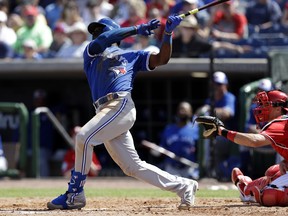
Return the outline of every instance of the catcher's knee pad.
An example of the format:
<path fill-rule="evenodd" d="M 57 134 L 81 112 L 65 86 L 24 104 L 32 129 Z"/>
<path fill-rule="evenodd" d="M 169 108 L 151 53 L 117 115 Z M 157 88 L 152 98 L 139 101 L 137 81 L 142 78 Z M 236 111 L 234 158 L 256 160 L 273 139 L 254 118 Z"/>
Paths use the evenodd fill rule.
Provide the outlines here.
<path fill-rule="evenodd" d="M 278 189 L 280 188 L 273 188 L 269 186 L 263 190 L 262 193 L 261 199 L 262 203 L 261 204 L 265 206 L 288 206 L 288 189 L 286 188 Z"/>
<path fill-rule="evenodd" d="M 266 176 L 272 181 L 281 176 L 279 165 L 280 164 L 276 164 L 276 165 L 271 166 L 266 170 L 265 175 Z"/>

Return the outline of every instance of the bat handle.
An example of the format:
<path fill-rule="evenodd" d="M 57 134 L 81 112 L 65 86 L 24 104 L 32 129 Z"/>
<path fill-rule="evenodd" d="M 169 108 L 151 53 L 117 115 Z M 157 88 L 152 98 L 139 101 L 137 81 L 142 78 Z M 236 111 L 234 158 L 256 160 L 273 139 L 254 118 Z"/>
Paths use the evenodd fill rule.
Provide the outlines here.
<path fill-rule="evenodd" d="M 196 8 L 192 10 L 187 12 L 188 13 L 179 15 L 181 18 L 184 18 L 190 15 L 195 14 L 200 10 L 197 8 Z"/>
<path fill-rule="evenodd" d="M 192 10 L 187 12 L 186 14 L 183 14 L 177 15 L 182 18 L 182 19 L 190 15 L 197 13 L 199 10 L 200 9 L 196 8 Z M 170 24 L 171 24 L 171 21 L 170 20 L 166 21 Z"/>

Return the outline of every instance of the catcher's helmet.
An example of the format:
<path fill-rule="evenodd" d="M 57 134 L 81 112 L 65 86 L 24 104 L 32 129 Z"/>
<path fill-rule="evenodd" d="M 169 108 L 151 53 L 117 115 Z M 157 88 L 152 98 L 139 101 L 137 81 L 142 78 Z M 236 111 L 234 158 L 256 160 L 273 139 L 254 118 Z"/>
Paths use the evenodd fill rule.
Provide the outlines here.
<path fill-rule="evenodd" d="M 88 32 L 93 35 L 96 33 L 99 33 L 100 30 L 101 34 L 103 32 L 109 31 L 115 29 L 120 28 L 120 25 L 119 25 L 113 20 L 107 17 L 108 18 L 103 18 L 101 19 L 97 22 L 93 22 L 88 25 Z"/>
<path fill-rule="evenodd" d="M 287 112 L 288 112 L 288 96 L 284 92 L 278 90 L 274 90 L 270 91 L 267 92 L 263 91 L 262 91 L 257 94 L 254 99 L 254 103 L 258 106 L 253 110 L 255 118 L 257 123 L 270 121 L 269 120 L 269 115 L 271 111 L 272 107 L 280 107 Z"/>

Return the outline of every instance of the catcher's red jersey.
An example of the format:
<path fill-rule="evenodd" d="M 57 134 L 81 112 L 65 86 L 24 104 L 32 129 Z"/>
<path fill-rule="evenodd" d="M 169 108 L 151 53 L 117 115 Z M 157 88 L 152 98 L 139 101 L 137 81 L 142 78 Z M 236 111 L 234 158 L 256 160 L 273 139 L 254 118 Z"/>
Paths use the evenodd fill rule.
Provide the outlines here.
<path fill-rule="evenodd" d="M 284 115 L 285 116 L 281 116 L 276 119 L 271 121 L 267 124 L 264 127 L 260 133 L 267 137 L 272 141 L 272 146 L 287 162 L 288 160 L 288 116 Z"/>

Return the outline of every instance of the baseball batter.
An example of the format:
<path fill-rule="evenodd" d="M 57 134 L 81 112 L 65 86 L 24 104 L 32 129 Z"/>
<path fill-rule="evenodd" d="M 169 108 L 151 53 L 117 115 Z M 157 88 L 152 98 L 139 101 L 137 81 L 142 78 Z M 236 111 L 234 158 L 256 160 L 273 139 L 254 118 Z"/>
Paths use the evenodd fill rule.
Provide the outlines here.
<path fill-rule="evenodd" d="M 153 30 L 159 27 L 160 21 L 155 19 L 143 24 L 137 26 L 121 28 L 111 18 L 105 18 L 89 24 L 88 30 L 92 35 L 93 40 L 88 45 L 84 52 L 84 68 L 91 91 L 94 106 L 96 110 L 96 115 L 82 127 L 76 138 L 76 144 L 75 149 L 76 153 L 75 164 L 75 168 L 71 175 L 71 179 L 68 185 L 68 189 L 65 194 L 59 196 L 47 204 L 48 209 L 79 209 L 85 206 L 86 202 L 83 188 L 90 168 L 93 151 L 93 146 L 104 143 L 105 146 L 110 155 L 123 171 L 126 174 L 153 185 L 159 188 L 176 193 L 182 199 L 178 209 L 188 209 L 194 205 L 194 199 L 198 184 L 196 181 L 172 175 L 156 167 L 145 162 L 140 159 L 134 145 L 132 137 L 129 131 L 135 122 L 136 114 L 135 106 L 131 97 L 131 92 L 133 88 L 133 81 L 138 71 L 150 71 L 161 65 L 167 64 L 171 56 L 172 44 L 172 32 L 178 26 L 182 19 L 180 16 L 169 16 L 168 20 L 166 24 L 161 48 L 159 54 L 142 51 L 123 50 L 118 47 L 120 41 L 129 36 L 138 34 L 147 36 L 151 34 Z"/>
<path fill-rule="evenodd" d="M 258 93 L 255 98 L 256 107 L 253 111 L 257 124 L 265 125 L 258 134 L 252 133 L 244 133 L 228 130 L 223 127 L 223 123 L 216 123 L 215 128 L 218 128 L 218 134 L 240 145 L 252 147 L 258 147 L 270 145 L 285 159 L 278 164 L 277 164 L 268 168 L 263 177 L 253 180 L 249 176 L 244 176 L 240 169 L 236 167 L 232 171 L 231 177 L 233 182 L 238 188 L 240 192 L 240 197 L 242 201 L 253 201 L 265 206 L 288 206 L 288 125 L 288 97 L 286 93 L 278 90 L 274 90 L 270 91 L 262 91 Z"/>

